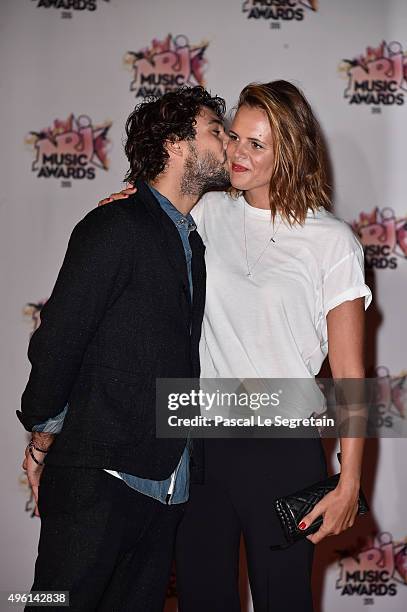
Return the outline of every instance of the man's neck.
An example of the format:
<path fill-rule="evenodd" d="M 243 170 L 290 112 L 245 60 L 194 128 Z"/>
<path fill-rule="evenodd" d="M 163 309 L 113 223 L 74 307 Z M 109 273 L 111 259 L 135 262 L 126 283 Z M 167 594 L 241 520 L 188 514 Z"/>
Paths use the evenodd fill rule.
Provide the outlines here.
<path fill-rule="evenodd" d="M 156 179 L 150 183 L 152 187 L 158 191 L 172 203 L 174 207 L 184 215 L 188 215 L 199 199 L 199 194 L 184 194 L 180 192 L 181 177 L 177 180 L 175 180 L 173 175 L 170 180 L 169 177 L 163 176 Z"/>

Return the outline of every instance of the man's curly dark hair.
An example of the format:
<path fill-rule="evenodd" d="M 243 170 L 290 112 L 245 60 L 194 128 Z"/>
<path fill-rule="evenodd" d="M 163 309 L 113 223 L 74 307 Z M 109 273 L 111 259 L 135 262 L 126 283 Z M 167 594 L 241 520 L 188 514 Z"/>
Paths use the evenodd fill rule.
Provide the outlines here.
<path fill-rule="evenodd" d="M 190 87 L 184 86 L 176 90 L 166 93 L 161 98 L 149 97 L 137 105 L 126 121 L 126 139 L 125 150 L 130 166 L 129 170 L 125 177 L 128 182 L 133 183 L 138 179 L 149 181 L 153 180 L 164 170 L 169 157 L 165 147 L 166 141 L 175 142 L 185 140 L 194 140 L 196 133 L 195 126 L 197 117 L 202 107 L 207 107 L 215 112 L 219 119 L 223 120 L 225 112 L 225 102 L 223 98 L 216 96 L 212 96 L 201 86 Z"/>

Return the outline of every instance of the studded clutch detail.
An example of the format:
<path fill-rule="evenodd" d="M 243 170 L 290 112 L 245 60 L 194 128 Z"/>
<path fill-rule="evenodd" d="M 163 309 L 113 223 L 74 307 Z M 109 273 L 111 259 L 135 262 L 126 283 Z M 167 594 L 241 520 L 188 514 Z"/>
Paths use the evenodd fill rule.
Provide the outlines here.
<path fill-rule="evenodd" d="M 338 473 L 322 481 L 316 483 L 301 490 L 281 498 L 277 498 L 274 502 L 274 506 L 280 521 L 287 543 L 286 545 L 279 545 L 271 546 L 271 549 L 285 548 L 298 540 L 317 531 L 323 522 L 323 516 L 318 517 L 308 528 L 302 530 L 297 527 L 304 516 L 308 514 L 323 497 L 337 486 L 339 480 L 340 474 Z M 365 515 L 369 510 L 369 506 L 363 493 L 360 489 L 358 503 L 358 515 Z M 338 459 L 340 462 L 340 453 L 338 453 Z"/>

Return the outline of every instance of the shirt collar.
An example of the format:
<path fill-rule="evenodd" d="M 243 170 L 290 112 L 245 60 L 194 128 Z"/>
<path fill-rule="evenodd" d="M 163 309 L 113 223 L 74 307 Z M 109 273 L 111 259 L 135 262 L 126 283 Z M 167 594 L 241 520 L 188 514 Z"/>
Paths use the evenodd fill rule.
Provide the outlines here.
<path fill-rule="evenodd" d="M 196 225 L 192 217 L 189 213 L 185 216 L 171 203 L 169 199 L 164 196 L 152 186 L 148 185 L 149 188 L 158 201 L 161 207 L 168 215 L 170 217 L 177 227 L 184 227 L 190 231 L 194 230 L 196 229 Z"/>

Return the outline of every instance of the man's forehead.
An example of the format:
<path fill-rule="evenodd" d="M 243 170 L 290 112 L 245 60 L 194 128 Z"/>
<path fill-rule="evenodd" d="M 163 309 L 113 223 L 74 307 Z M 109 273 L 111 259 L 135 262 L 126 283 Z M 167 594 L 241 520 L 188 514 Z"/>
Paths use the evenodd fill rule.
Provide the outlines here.
<path fill-rule="evenodd" d="M 218 123 L 222 124 L 223 122 L 222 121 L 216 113 L 216 112 L 211 109 L 207 107 L 202 107 L 199 114 L 197 118 L 200 122 L 205 124 Z"/>

